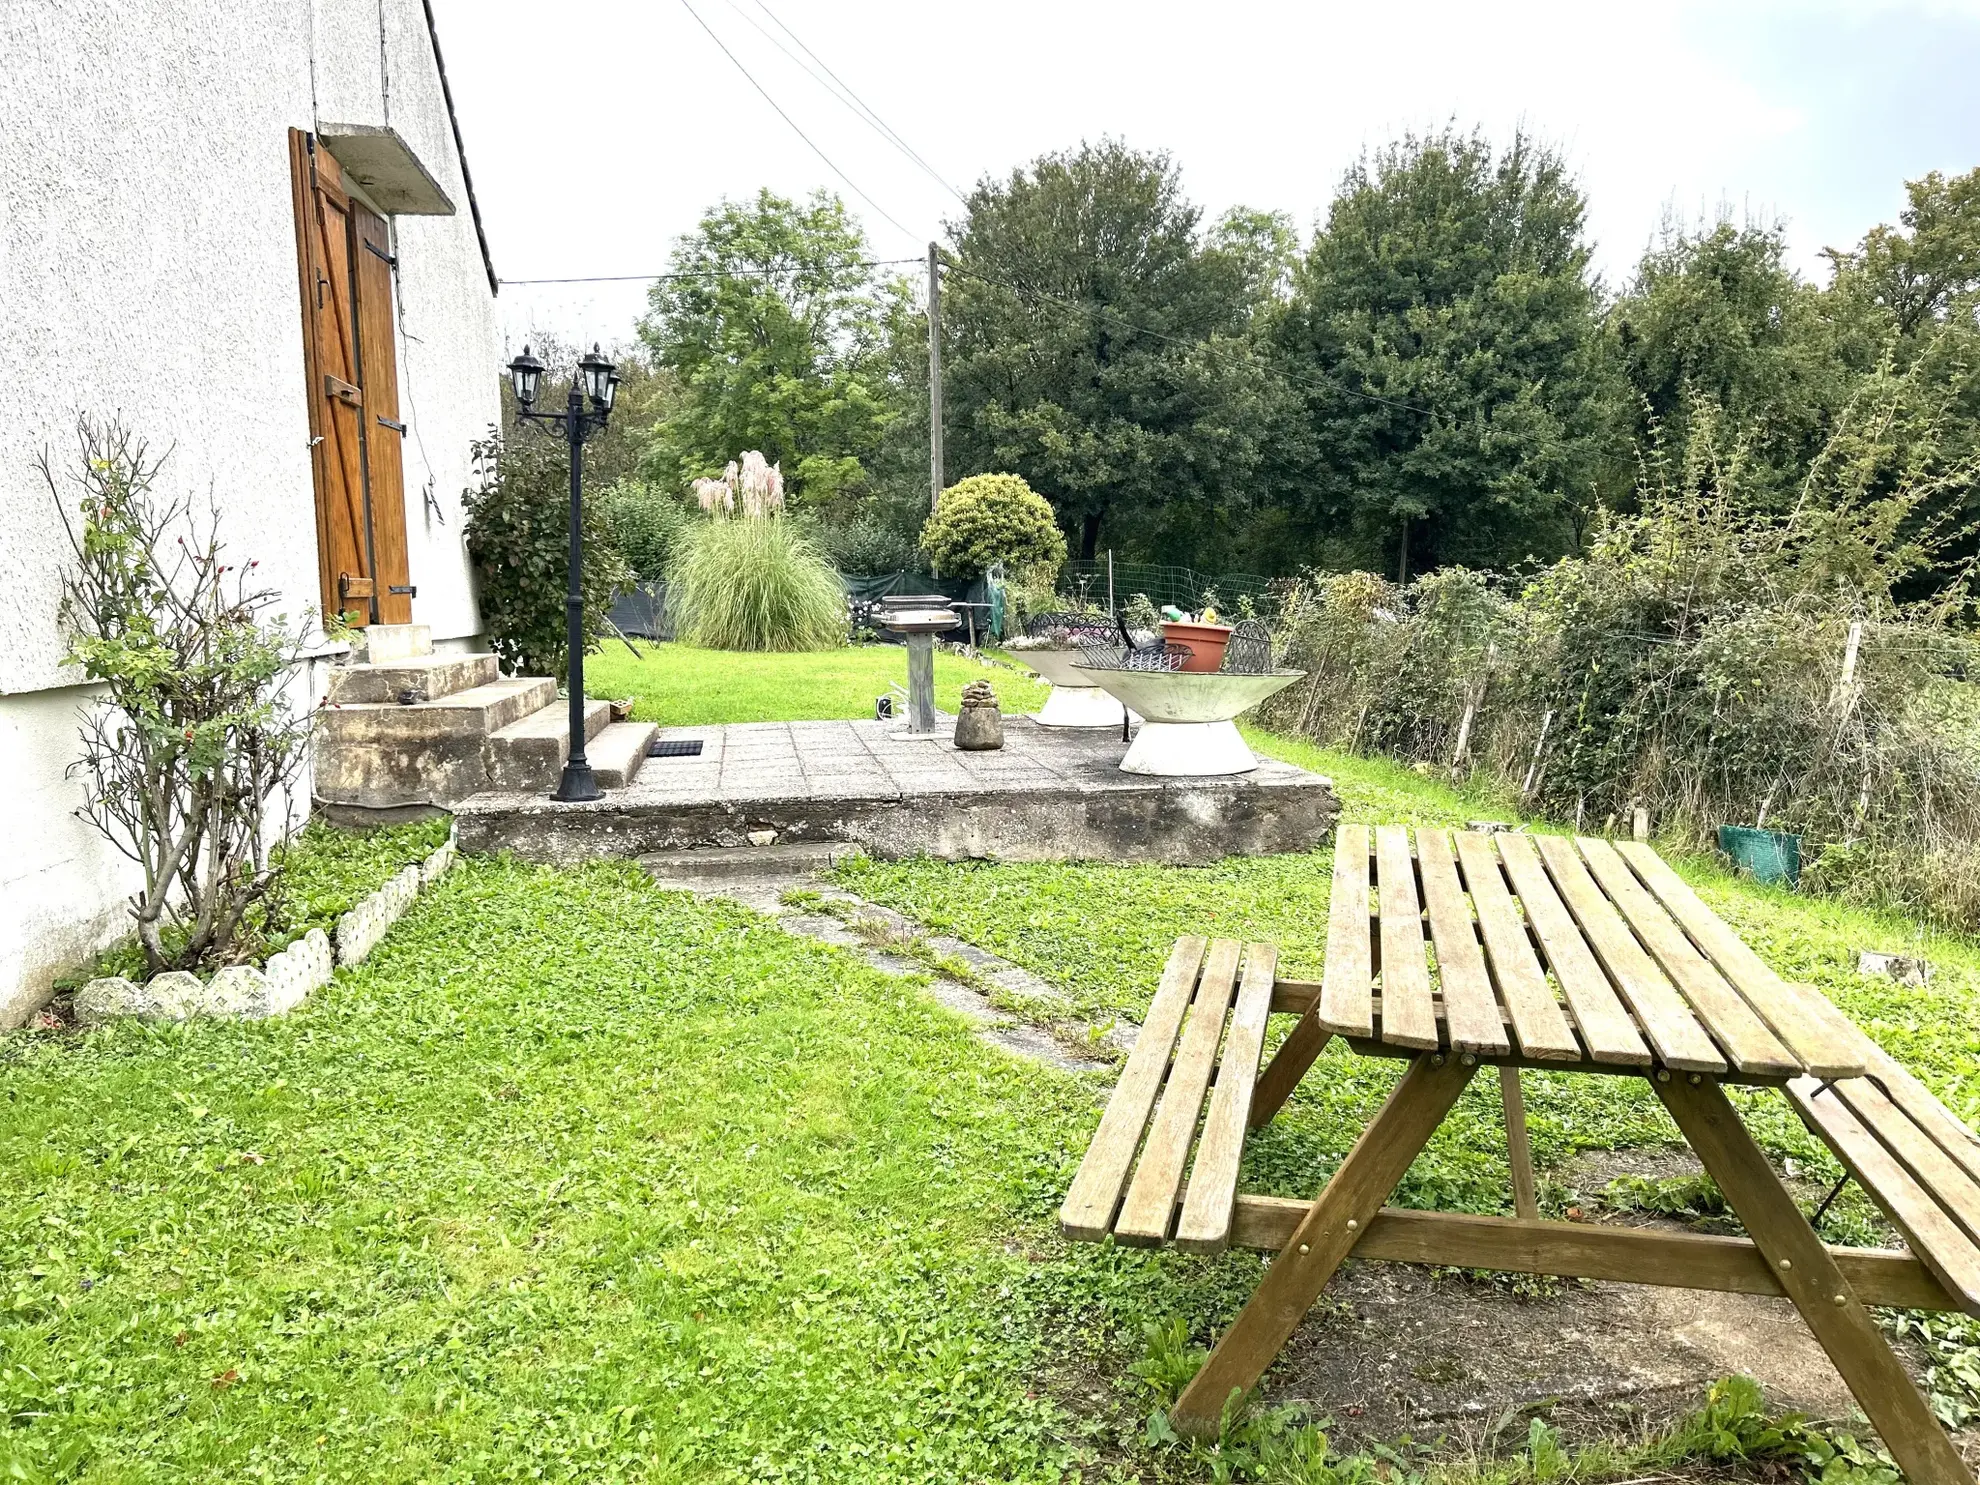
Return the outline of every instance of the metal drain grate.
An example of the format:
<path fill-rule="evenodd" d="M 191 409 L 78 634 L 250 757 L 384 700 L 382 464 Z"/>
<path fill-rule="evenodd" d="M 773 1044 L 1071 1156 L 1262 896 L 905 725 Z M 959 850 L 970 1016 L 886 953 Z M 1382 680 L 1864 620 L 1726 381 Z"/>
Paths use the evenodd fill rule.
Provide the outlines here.
<path fill-rule="evenodd" d="M 648 746 L 647 757 L 692 757 L 702 754 L 703 741 L 698 739 L 688 740 L 664 740 L 656 739 Z"/>

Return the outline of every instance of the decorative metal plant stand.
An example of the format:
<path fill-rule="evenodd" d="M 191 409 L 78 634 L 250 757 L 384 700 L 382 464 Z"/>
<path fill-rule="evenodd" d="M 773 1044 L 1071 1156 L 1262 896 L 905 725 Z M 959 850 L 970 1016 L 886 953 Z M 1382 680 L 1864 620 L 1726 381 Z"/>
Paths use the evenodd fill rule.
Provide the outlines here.
<path fill-rule="evenodd" d="M 1025 628 L 1031 638 L 1047 638 L 1067 646 L 1059 649 L 1014 651 L 1018 659 L 1052 687 L 1036 719 L 1037 725 L 1054 728 L 1099 729 L 1120 727 L 1123 721 L 1121 704 L 1108 697 L 1080 667 L 1081 651 L 1075 647 L 1091 641 L 1106 645 L 1114 631 L 1111 620 L 1067 612 L 1047 612 L 1032 616 Z"/>
<path fill-rule="evenodd" d="M 882 627 L 905 636 L 908 662 L 908 728 L 892 734 L 895 738 L 932 739 L 943 735 L 938 729 L 934 695 L 934 635 L 957 627 L 959 620 L 951 610 L 932 608 L 888 608 L 879 616 Z"/>
<path fill-rule="evenodd" d="M 1259 669 L 1188 672 L 1179 667 L 1189 657 L 1185 647 L 1171 644 L 1121 645 L 1084 644 L 1082 667 L 1097 686 L 1144 718 L 1120 766 L 1124 772 L 1171 777 L 1215 776 L 1249 772 L 1258 763 L 1235 726 L 1235 717 L 1304 676 L 1302 670 L 1271 670 L 1270 635 L 1258 625 L 1258 642 L 1236 643 L 1254 636 L 1233 634 L 1234 655 L 1227 648 L 1227 659 Z"/>

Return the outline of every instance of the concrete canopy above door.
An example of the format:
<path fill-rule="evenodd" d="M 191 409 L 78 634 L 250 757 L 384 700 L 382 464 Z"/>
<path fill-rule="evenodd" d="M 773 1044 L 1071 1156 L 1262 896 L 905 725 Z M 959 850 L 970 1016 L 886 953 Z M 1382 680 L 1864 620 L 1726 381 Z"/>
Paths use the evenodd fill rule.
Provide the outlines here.
<path fill-rule="evenodd" d="M 380 210 L 395 215 L 453 215 L 457 207 L 405 139 L 388 125 L 324 123 L 318 125 L 317 138 L 338 162 L 348 182 L 355 183 Z"/>

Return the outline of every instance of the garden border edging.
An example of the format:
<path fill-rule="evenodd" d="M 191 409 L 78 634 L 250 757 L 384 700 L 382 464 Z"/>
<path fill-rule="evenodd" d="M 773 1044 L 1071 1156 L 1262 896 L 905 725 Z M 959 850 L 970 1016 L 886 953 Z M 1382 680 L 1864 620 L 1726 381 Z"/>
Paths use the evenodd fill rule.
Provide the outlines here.
<path fill-rule="evenodd" d="M 336 920 L 333 936 L 316 927 L 268 958 L 262 966 L 240 965 L 223 967 L 206 983 L 187 971 L 166 971 L 142 983 L 120 976 L 94 978 L 78 991 L 73 1002 L 77 1023 L 87 1028 L 120 1019 L 183 1021 L 197 1016 L 260 1019 L 288 1013 L 332 979 L 337 967 L 360 964 L 427 885 L 446 873 L 458 860 L 458 846 L 453 834 L 423 860 L 408 865 Z"/>

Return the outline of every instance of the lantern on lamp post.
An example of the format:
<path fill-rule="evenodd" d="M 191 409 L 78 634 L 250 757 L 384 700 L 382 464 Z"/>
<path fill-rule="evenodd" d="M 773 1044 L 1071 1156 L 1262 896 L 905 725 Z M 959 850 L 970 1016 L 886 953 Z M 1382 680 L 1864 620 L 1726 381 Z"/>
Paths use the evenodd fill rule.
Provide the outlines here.
<path fill-rule="evenodd" d="M 582 446 L 587 437 L 606 426 L 620 381 L 614 366 L 595 347 L 579 361 L 562 411 L 541 412 L 534 409 L 545 368 L 527 347 L 508 366 L 520 418 L 555 430 L 568 443 L 570 476 L 568 577 L 566 601 L 570 745 L 565 766 L 553 799 L 562 802 L 585 802 L 603 797 L 585 754 L 583 658 L 582 533 Z"/>

